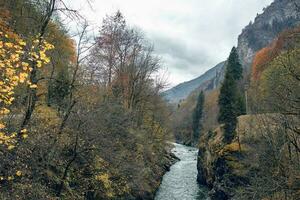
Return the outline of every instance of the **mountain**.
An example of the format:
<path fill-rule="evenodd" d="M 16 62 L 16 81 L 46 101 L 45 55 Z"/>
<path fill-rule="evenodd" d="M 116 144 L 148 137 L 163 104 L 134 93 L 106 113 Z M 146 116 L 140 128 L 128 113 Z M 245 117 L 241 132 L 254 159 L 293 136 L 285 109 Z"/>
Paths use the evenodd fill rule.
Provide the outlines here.
<path fill-rule="evenodd" d="M 238 45 L 237 49 L 242 63 L 245 69 L 248 70 L 251 65 L 254 56 L 257 51 L 268 45 L 284 30 L 293 28 L 300 25 L 300 10 L 298 5 L 300 5 L 300 0 L 275 0 L 271 5 L 263 9 L 263 13 L 258 15 L 257 16 L 254 21 L 249 23 L 242 31 L 238 38 Z"/>
<path fill-rule="evenodd" d="M 244 28 L 238 38 L 238 44 L 237 48 L 241 62 L 243 65 L 245 73 L 245 80 L 247 82 L 251 71 L 252 61 L 256 52 L 267 46 L 283 31 L 287 29 L 292 29 L 300 24 L 300 18 L 299 14 L 300 12 L 295 5 L 296 4 L 300 5 L 300 0 L 276 0 L 266 8 L 265 8 L 263 13 L 258 15 L 253 22 L 252 22 Z M 205 115 L 203 123 L 204 131 L 214 130 L 218 125 L 218 97 L 219 93 L 218 89 L 222 82 L 225 72 L 225 63 L 223 63 L 214 75 L 206 76 L 206 73 L 199 77 L 199 79 L 205 77 L 205 81 L 199 82 L 193 85 L 194 81 L 188 82 L 190 91 L 184 87 L 186 83 L 181 84 L 178 86 L 167 91 L 165 98 L 172 102 L 179 102 L 179 100 L 183 100 L 177 106 L 172 116 L 172 130 L 175 134 L 177 141 L 186 141 L 184 136 L 190 137 L 191 131 L 191 124 L 192 112 L 196 104 L 197 97 L 201 90 L 206 91 L 206 106 L 204 113 Z M 195 88 L 192 92 L 191 88 Z"/>
<path fill-rule="evenodd" d="M 209 70 L 199 77 L 187 82 L 182 83 L 166 91 L 162 94 L 166 100 L 170 102 L 171 103 L 177 103 L 187 98 L 191 93 L 192 92 L 201 86 L 212 87 L 216 87 L 213 85 L 219 85 L 218 81 L 211 82 L 211 80 L 218 80 L 220 73 L 222 73 L 225 63 L 226 62 L 221 62 L 214 67 Z"/>
<path fill-rule="evenodd" d="M 237 49 L 245 71 L 248 75 L 250 72 L 250 68 L 254 56 L 257 51 L 270 44 L 279 33 L 286 29 L 294 28 L 300 24 L 300 9 L 298 5 L 300 5 L 300 0 L 276 0 L 270 5 L 263 9 L 263 13 L 256 16 L 254 22 L 250 22 L 242 31 L 238 38 L 238 44 Z M 211 90 L 218 87 L 223 79 L 225 70 L 224 67 L 224 62 L 222 62 L 199 77 L 195 79 L 178 85 L 168 90 L 163 93 L 165 99 L 172 103 L 176 103 L 187 98 L 194 90 L 200 91 L 201 90 Z"/>

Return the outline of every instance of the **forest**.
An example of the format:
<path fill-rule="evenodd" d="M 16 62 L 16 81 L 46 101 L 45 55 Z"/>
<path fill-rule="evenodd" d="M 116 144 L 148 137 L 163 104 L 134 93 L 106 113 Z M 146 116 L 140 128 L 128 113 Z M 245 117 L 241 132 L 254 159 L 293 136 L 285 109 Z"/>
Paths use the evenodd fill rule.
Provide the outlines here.
<path fill-rule="evenodd" d="M 300 0 L 276 0 L 243 29 L 238 38 L 238 44 L 230 49 L 227 59 L 192 81 L 174 87 L 177 91 L 173 94 L 165 75 L 165 63 L 155 42 L 148 38 L 143 29 L 128 22 L 125 15 L 118 9 L 100 19 L 102 26 L 96 27 L 77 10 L 70 7 L 67 0 L 0 0 L 0 200 L 192 200 L 252 200 L 298 200 L 300 195 L 300 26 Z M 92 9 L 93 1 L 81 0 Z M 168 92 L 173 99 L 168 99 Z M 186 98 L 180 99 L 188 93 Z"/>
<path fill-rule="evenodd" d="M 173 159 L 167 151 L 167 140 L 171 140 L 166 121 L 168 113 L 166 104 L 159 95 L 164 83 L 157 75 L 161 67 L 160 58 L 154 54 L 152 45 L 137 28 L 131 28 L 127 23 L 122 13 L 118 11 L 104 18 L 102 27 L 98 31 L 98 35 L 94 38 L 89 36 L 89 26 L 85 19 L 81 17 L 78 11 L 69 9 L 61 0 L 42 1 L 36 0 L 1 0 L 0 5 L 0 53 L 1 57 L 0 66 L 0 200 L 36 199 L 117 199 L 150 198 L 157 187 L 163 174 Z M 69 31 L 62 20 L 67 18 L 78 22 L 77 31 Z"/>

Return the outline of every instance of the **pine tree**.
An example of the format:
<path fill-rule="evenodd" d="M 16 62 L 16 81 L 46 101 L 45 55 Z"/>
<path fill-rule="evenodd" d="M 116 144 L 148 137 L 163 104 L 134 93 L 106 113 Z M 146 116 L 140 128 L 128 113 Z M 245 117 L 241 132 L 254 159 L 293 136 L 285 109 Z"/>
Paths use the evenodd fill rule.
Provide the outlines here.
<path fill-rule="evenodd" d="M 224 136 L 225 142 L 231 142 L 234 137 L 237 121 L 238 116 L 244 113 L 244 105 L 242 96 L 238 86 L 239 81 L 242 79 L 242 66 L 239 61 L 239 58 L 237 52 L 237 48 L 233 47 L 227 62 L 225 77 L 224 81 L 221 88 L 219 98 L 219 106 L 220 108 L 218 121 L 225 124 L 224 126 L 225 134 Z"/>
<path fill-rule="evenodd" d="M 193 132 L 192 141 L 197 142 L 199 138 L 200 132 L 202 127 L 201 122 L 201 120 L 203 116 L 203 108 L 205 97 L 204 98 L 204 93 L 202 90 L 198 97 L 196 106 L 193 113 L 193 122 L 192 126 Z"/>

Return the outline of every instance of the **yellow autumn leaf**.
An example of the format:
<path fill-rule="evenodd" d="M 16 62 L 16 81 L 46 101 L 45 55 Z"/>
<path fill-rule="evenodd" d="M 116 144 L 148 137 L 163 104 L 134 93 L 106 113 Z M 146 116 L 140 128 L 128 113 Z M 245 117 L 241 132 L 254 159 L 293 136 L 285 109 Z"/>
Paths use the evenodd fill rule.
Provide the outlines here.
<path fill-rule="evenodd" d="M 27 131 L 27 129 L 23 129 L 22 128 L 21 133 L 26 133 Z"/>
<path fill-rule="evenodd" d="M 22 174 L 22 172 L 18 170 L 16 173 L 16 176 L 20 177 Z"/>
<path fill-rule="evenodd" d="M 13 145 L 9 145 L 8 148 L 8 150 L 11 150 L 15 148 L 15 146 Z"/>
<path fill-rule="evenodd" d="M 31 84 L 33 85 L 30 85 L 31 90 L 32 89 L 36 89 L 38 86 L 35 84 Z"/>
<path fill-rule="evenodd" d="M 24 139 L 28 138 L 28 134 L 22 134 L 22 136 Z"/>

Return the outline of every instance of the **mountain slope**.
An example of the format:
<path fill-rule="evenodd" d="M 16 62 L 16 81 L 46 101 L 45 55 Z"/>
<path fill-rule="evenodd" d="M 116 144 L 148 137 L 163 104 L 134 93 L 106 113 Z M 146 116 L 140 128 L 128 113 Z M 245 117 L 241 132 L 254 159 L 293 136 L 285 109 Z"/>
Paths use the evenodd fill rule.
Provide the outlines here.
<path fill-rule="evenodd" d="M 222 71 L 222 70 L 224 66 L 225 62 L 220 63 L 197 78 L 187 82 L 182 83 L 166 91 L 162 94 L 166 100 L 170 102 L 171 103 L 177 103 L 181 100 L 183 100 L 187 98 L 191 93 L 192 92 L 199 87 L 206 84 L 211 80 L 217 80 L 217 78 Z M 219 83 L 215 82 L 217 83 L 212 83 L 218 85 Z"/>
<path fill-rule="evenodd" d="M 240 58 L 244 68 L 248 70 L 252 62 L 254 56 L 257 51 L 270 44 L 279 33 L 286 29 L 290 29 L 300 25 L 300 11 L 298 5 L 300 5 L 300 0 L 275 0 L 271 5 L 264 9 L 264 12 L 256 17 L 253 23 L 252 22 L 244 28 L 238 39 L 238 47 L 237 47 Z"/>

